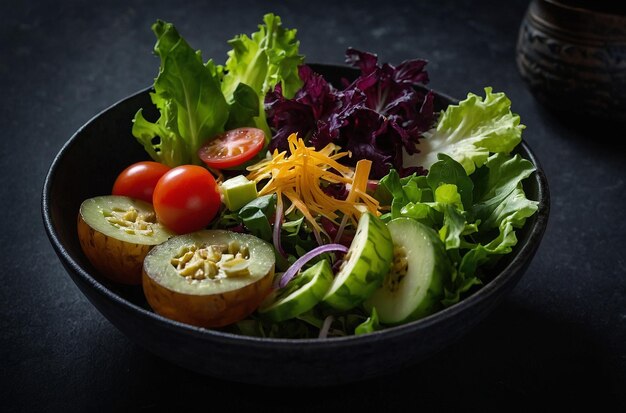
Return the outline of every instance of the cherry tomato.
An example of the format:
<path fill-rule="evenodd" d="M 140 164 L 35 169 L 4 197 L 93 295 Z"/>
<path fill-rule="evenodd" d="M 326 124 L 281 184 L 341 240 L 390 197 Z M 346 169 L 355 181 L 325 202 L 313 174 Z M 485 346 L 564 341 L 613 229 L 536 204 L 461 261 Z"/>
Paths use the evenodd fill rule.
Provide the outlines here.
<path fill-rule="evenodd" d="M 229 168 L 238 166 L 251 159 L 260 152 L 265 143 L 265 135 L 263 131 L 256 128 L 245 127 L 227 131 L 214 138 L 202 146 L 198 151 L 198 155 L 203 162 L 209 167 L 218 169 Z"/>
<path fill-rule="evenodd" d="M 126 196 L 152 203 L 153 193 L 158 181 L 164 174 L 170 170 L 170 167 L 160 163 L 151 161 L 143 161 L 132 164 L 119 174 L 113 186 L 112 193 L 114 195 Z"/>
<path fill-rule="evenodd" d="M 179 234 L 189 233 L 205 228 L 217 214 L 221 204 L 221 199 L 215 179 L 206 168 L 194 165 L 184 165 L 173 168 L 164 174 L 158 182 L 153 195 L 153 204 L 158 220 L 171 230 Z"/>

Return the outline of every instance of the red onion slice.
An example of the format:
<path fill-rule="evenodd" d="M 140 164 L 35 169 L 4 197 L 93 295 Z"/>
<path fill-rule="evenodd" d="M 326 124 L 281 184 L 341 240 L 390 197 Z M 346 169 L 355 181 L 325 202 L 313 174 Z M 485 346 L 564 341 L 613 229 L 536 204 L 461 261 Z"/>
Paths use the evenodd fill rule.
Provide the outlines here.
<path fill-rule="evenodd" d="M 377 189 L 379 185 L 379 180 L 373 180 L 369 179 L 367 183 L 367 191 L 369 191 L 372 193 L 374 193 Z"/>
<path fill-rule="evenodd" d="M 279 254 L 286 258 L 287 254 L 282 247 L 280 238 L 280 234 L 283 218 L 283 207 L 282 196 L 279 192 L 278 195 L 276 205 L 274 226 L 273 231 L 273 243 L 275 248 Z"/>
<path fill-rule="evenodd" d="M 288 283 L 298 272 L 304 265 L 312 259 L 321 254 L 328 252 L 340 252 L 345 253 L 349 250 L 345 245 L 337 244 L 326 244 L 315 248 L 305 254 L 294 262 L 282 276 L 279 283 L 279 288 L 284 288 Z"/>

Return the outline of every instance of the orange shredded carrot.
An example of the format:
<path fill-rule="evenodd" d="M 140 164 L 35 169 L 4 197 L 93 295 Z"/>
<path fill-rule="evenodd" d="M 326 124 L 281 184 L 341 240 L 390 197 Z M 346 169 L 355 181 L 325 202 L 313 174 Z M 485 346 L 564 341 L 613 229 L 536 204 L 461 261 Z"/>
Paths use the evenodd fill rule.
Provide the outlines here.
<path fill-rule="evenodd" d="M 253 180 L 257 183 L 268 180 L 259 192 L 259 196 L 275 193 L 281 194 L 287 197 L 291 203 L 285 214 L 298 209 L 315 231 L 324 232 L 315 218 L 322 216 L 337 224 L 337 220 L 342 216 L 342 228 L 350 219 L 355 225 L 364 211 L 369 211 L 379 217 L 379 202 L 367 193 L 367 186 L 371 165 L 371 160 L 359 160 L 354 170 L 336 161 L 350 154 L 346 152 L 337 152 L 338 146 L 330 144 L 318 151 L 311 147 L 307 147 L 302 139 L 298 139 L 296 133 L 288 137 L 289 153 L 275 151 L 271 158 L 248 167 L 248 179 Z M 345 184 L 349 191 L 346 200 L 338 199 L 324 192 L 322 188 L 325 184 L 334 184 L 337 183 Z"/>

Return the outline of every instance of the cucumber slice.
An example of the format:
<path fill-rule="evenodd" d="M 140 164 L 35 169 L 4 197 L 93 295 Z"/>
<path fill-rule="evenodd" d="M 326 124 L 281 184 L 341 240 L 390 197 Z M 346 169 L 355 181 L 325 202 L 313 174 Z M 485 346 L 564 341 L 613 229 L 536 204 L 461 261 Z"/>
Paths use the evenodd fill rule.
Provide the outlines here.
<path fill-rule="evenodd" d="M 379 218 L 370 213 L 364 213 L 359 220 L 356 233 L 346 256 L 344 263 L 336 275 L 330 288 L 322 301 L 335 309 L 342 311 L 348 310 L 359 305 L 381 285 L 390 268 L 393 255 L 393 245 L 391 241 L 391 236 L 387 227 Z"/>
<path fill-rule="evenodd" d="M 386 324 L 401 324 L 424 317 L 440 309 L 442 300 L 444 296 L 444 283 L 449 277 L 452 272 L 452 266 L 446 253 L 444 245 L 434 230 L 410 218 L 398 218 L 390 221 L 387 225 L 391 235 L 394 247 L 394 258 L 391 270 L 380 288 L 373 293 L 364 303 L 366 309 L 371 315 L 372 309 L 376 309 L 380 322 Z"/>
<path fill-rule="evenodd" d="M 270 291 L 273 278 L 275 261 L 273 248 L 270 244 L 254 236 L 222 230 L 203 230 L 197 232 L 176 236 L 153 248 L 144 260 L 142 284 L 146 300 L 155 312 L 170 319 L 206 328 L 222 327 L 240 320 L 254 312 Z"/>
<path fill-rule="evenodd" d="M 333 272 L 328 260 L 322 260 L 300 274 L 290 281 L 285 288 L 276 290 L 269 295 L 261 305 L 258 310 L 259 314 L 270 321 L 279 322 L 296 317 L 308 311 L 321 301 L 333 281 Z"/>
<path fill-rule="evenodd" d="M 160 244 L 175 235 L 157 221 L 153 206 L 146 202 L 128 197 L 112 195 L 107 195 L 90 198 L 82 202 L 79 212 L 79 220 L 81 220 L 94 230 L 123 242 L 152 246 Z"/>
<path fill-rule="evenodd" d="M 152 205 L 143 201 L 122 196 L 109 195 L 94 197 L 86 200 L 81 204 L 77 220 L 77 230 L 80 244 L 83 251 L 94 267 L 103 275 L 113 281 L 126 284 L 136 285 L 141 284 L 141 277 L 143 261 L 148 252 L 156 245 L 164 242 L 169 238 L 175 235 L 156 220 L 156 215 Z"/>

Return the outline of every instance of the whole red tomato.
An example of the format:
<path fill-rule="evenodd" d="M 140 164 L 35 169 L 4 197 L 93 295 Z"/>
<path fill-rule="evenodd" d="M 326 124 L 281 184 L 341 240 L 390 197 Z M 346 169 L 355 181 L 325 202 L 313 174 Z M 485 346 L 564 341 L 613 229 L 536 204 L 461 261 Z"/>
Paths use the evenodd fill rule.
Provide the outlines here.
<path fill-rule="evenodd" d="M 158 220 L 168 228 L 179 234 L 193 232 L 204 228 L 213 220 L 220 208 L 221 200 L 217 184 L 214 178 L 208 170 L 202 167 L 194 165 L 184 165 L 173 168 L 164 174 L 158 182 L 155 188 L 152 201 Z"/>
<path fill-rule="evenodd" d="M 122 171 L 118 176 L 113 186 L 112 193 L 114 195 L 126 196 L 152 203 L 153 195 L 154 190 L 158 181 L 164 174 L 170 170 L 170 167 L 160 163 L 151 161 L 143 161 L 132 164 Z"/>

